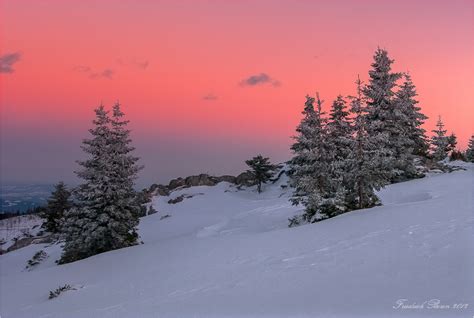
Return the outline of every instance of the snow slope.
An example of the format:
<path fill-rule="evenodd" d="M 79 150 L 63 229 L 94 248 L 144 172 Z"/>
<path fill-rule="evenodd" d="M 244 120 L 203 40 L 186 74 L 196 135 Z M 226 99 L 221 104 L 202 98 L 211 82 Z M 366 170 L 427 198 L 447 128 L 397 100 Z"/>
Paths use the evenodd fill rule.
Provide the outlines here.
<path fill-rule="evenodd" d="M 0 256 L 0 313 L 2 318 L 19 317 L 326 317 L 472 317 L 474 313 L 474 167 L 468 164 L 468 170 L 430 176 L 423 179 L 392 185 L 380 193 L 384 206 L 350 213 L 318 223 L 289 229 L 287 219 L 300 211 L 288 203 L 288 190 L 282 188 L 286 179 L 267 186 L 261 195 L 250 189 L 240 191 L 230 184 L 222 183 L 214 187 L 197 187 L 176 191 L 169 197 L 155 197 L 153 204 L 159 213 L 141 219 L 140 232 L 144 244 L 95 256 L 75 263 L 59 266 L 53 264 L 62 252 L 59 245 L 35 245 Z M 24 269 L 27 261 L 41 248 L 50 255 L 44 262 L 29 271 Z M 75 288 L 52 300 L 48 299 L 49 291 L 68 283 Z M 195 195 L 177 204 L 167 204 L 168 200 L 182 194 Z M 453 304 L 468 304 L 467 309 L 454 309 Z M 396 308 L 402 305 L 417 305 L 425 308 Z M 433 299 L 439 299 L 438 308 L 427 308 L 437 303 Z"/>

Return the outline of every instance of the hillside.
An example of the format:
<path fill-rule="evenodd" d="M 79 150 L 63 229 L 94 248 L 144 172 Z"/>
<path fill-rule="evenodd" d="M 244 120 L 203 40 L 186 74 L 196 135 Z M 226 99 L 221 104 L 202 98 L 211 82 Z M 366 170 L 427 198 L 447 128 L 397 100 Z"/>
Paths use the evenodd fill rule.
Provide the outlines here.
<path fill-rule="evenodd" d="M 287 219 L 301 211 L 288 202 L 289 193 L 284 176 L 274 184 L 268 184 L 260 195 L 252 188 L 239 189 L 224 181 L 215 186 L 200 186 L 173 191 L 169 197 L 154 197 L 152 204 L 158 213 L 142 218 L 140 225 L 142 245 L 106 253 L 70 264 L 58 266 L 54 263 L 61 253 L 60 245 L 37 244 L 0 256 L 0 317 L 251 317 L 255 316 L 278 317 L 471 317 L 474 313 L 474 166 L 466 165 L 466 171 L 432 175 L 422 179 L 391 185 L 379 193 L 384 206 L 349 213 L 318 223 L 289 229 Z M 41 264 L 26 271 L 27 262 L 40 249 L 49 255 Z M 68 283 L 74 288 L 54 299 L 48 300 L 49 291 Z M 185 197 L 183 201 L 173 204 L 167 202 L 181 195 Z M 394 308 L 402 305 L 421 305 L 425 308 Z M 453 308 L 455 304 L 469 304 L 467 308 Z"/>

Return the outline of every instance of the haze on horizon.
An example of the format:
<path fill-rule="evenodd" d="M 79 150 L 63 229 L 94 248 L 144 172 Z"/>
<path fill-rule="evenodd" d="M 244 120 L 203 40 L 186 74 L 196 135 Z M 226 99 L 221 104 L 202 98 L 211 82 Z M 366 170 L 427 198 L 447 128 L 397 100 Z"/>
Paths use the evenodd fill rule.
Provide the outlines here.
<path fill-rule="evenodd" d="M 102 102 L 109 108 L 118 99 L 131 122 L 133 141 L 144 168 L 138 184 L 163 183 L 172 178 L 198 173 L 235 174 L 245 169 L 245 160 L 261 152 L 275 163 L 289 159 L 291 138 L 300 119 L 305 95 L 319 91 L 327 109 L 335 96 L 354 94 L 357 74 L 365 81 L 376 47 L 385 47 L 394 60 L 394 71 L 409 71 L 418 90 L 420 105 L 429 118 L 424 129 L 430 132 L 440 114 L 448 130 L 457 134 L 459 147 L 464 149 L 473 130 L 474 110 L 472 100 L 474 65 L 474 2 L 466 0 L 446 1 L 320 1 L 316 2 L 272 1 L 131 1 L 24 1 L 2 0 L 0 4 L 0 34 L 2 42 L 0 49 L 1 183 L 53 183 L 59 180 L 77 183 L 73 170 L 78 168 L 75 161 L 83 157 L 79 142 L 88 135 L 94 108 Z"/>

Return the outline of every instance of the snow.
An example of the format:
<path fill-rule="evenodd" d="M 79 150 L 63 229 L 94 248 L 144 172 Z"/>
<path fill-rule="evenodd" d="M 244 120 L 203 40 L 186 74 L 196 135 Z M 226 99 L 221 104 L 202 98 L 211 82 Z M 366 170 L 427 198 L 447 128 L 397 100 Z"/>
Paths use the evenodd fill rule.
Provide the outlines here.
<path fill-rule="evenodd" d="M 27 237 L 36 236 L 41 229 L 42 222 L 43 222 L 41 218 L 35 215 L 24 215 L 0 220 L 0 248 L 4 250 L 8 249 L 12 245 L 14 244 L 16 240 Z"/>
<path fill-rule="evenodd" d="M 144 244 L 102 254 L 69 264 L 58 266 L 54 262 L 62 253 L 59 245 L 34 245 L 0 256 L 0 313 L 3 317 L 304 317 L 471 317 L 474 312 L 474 214 L 474 164 L 463 166 L 468 170 L 432 175 L 426 178 L 392 185 L 379 192 L 384 206 L 352 212 L 318 223 L 288 229 L 288 218 L 302 211 L 288 203 L 290 192 L 280 186 L 287 183 L 284 178 L 273 184 L 267 184 L 260 195 L 252 188 L 239 190 L 226 182 L 213 187 L 201 186 L 174 191 L 170 197 L 154 197 L 153 204 L 158 213 L 142 218 L 139 231 Z M 26 261 L 42 248 L 50 257 L 30 271 L 25 270 Z M 429 304 L 425 303 L 423 309 L 396 308 L 397 304 L 420 305 L 436 298 L 441 306 L 450 305 L 449 309 L 428 309 Z M 74 288 L 49 301 L 49 291 L 66 284 Z M 183 195 L 199 194 L 175 204 L 168 204 L 168 199 Z M 453 304 L 468 304 L 467 309 L 453 309 Z M 168 213 L 171 217 L 160 219 Z"/>

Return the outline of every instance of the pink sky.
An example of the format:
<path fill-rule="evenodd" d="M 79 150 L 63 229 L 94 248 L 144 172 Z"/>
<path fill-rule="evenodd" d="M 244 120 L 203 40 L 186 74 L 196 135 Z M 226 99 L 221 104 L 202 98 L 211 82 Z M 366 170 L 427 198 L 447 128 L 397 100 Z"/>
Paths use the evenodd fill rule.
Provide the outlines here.
<path fill-rule="evenodd" d="M 169 178 L 202 172 L 217 173 L 236 173 L 244 169 L 244 160 L 258 153 L 270 156 L 273 161 L 284 161 L 290 158 L 289 146 L 303 106 L 305 95 L 319 91 L 327 106 L 339 94 L 353 94 L 357 73 L 365 80 L 376 46 L 386 48 L 395 60 L 394 71 L 410 71 L 418 91 L 421 108 L 430 117 L 425 128 L 431 131 L 438 115 L 442 116 L 448 130 L 458 134 L 460 148 L 465 147 L 469 137 L 474 131 L 474 109 L 472 100 L 474 65 L 474 1 L 58 1 L 12 1 L 0 0 L 0 55 L 19 52 L 19 61 L 12 64 L 12 73 L 0 73 L 0 92 L 2 137 L 2 156 L 1 169 L 3 182 L 54 182 L 60 179 L 73 181 L 74 160 L 81 158 L 80 140 L 86 136 L 93 114 L 91 110 L 101 102 L 109 106 L 119 99 L 132 122 L 133 138 L 146 169 L 142 174 L 142 182 L 166 182 Z M 239 85 L 243 80 L 264 73 L 270 78 L 256 85 Z"/>

